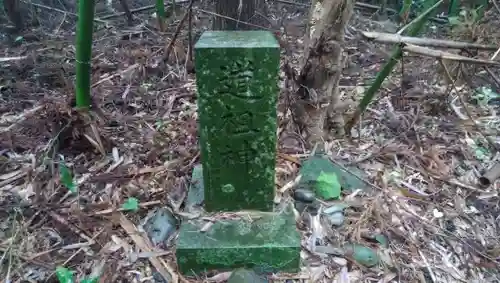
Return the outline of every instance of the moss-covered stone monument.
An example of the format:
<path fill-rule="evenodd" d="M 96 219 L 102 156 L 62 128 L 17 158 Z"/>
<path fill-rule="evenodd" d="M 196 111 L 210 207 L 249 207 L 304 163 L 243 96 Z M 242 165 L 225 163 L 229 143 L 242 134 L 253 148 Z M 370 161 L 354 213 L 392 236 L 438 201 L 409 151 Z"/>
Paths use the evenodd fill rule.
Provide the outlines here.
<path fill-rule="evenodd" d="M 197 166 L 194 171 L 190 194 L 199 196 L 202 187 L 205 212 L 214 214 L 215 223 L 210 226 L 203 218 L 183 221 L 178 237 L 176 254 L 179 270 L 185 274 L 219 269 L 248 268 L 260 268 L 274 272 L 279 271 L 295 272 L 299 269 L 300 239 L 291 210 L 284 212 L 275 211 L 273 201 L 275 189 L 276 135 L 277 124 L 276 109 L 280 50 L 278 42 L 269 31 L 213 31 L 204 33 L 195 46 L 198 97 L 199 130 L 202 167 Z M 223 212 L 235 212 L 233 217 L 216 217 Z"/>

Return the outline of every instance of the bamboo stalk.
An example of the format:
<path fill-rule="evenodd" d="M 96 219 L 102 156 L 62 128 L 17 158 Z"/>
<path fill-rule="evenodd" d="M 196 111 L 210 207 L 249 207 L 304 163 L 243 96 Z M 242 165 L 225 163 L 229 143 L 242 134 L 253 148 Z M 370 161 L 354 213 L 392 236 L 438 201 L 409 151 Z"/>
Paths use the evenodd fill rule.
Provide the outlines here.
<path fill-rule="evenodd" d="M 346 133 L 350 133 L 353 126 L 358 123 L 362 113 L 365 111 L 374 98 L 377 92 L 380 88 L 383 82 L 389 75 L 392 71 L 397 62 L 399 61 L 403 53 L 403 49 L 401 45 L 398 45 L 393 51 L 392 55 L 389 61 L 385 64 L 381 70 L 377 75 L 374 81 L 366 91 L 358 107 L 350 120 L 346 123 L 345 128 Z M 404 28 L 409 27 L 410 29 L 408 33 L 409 36 L 416 36 L 420 31 L 426 22 L 431 13 L 443 3 L 443 0 L 440 0 L 430 8 L 422 14 L 416 18 L 409 24 Z"/>
<path fill-rule="evenodd" d="M 156 11 L 158 22 L 159 28 L 161 32 L 164 32 L 166 28 L 165 23 L 166 14 L 163 0 L 156 0 Z"/>
<path fill-rule="evenodd" d="M 77 29 L 76 40 L 76 107 L 89 109 L 91 103 L 90 87 L 91 71 L 92 38 L 93 30 L 94 10 L 95 4 L 95 0 L 80 0 L 79 5 Z"/>

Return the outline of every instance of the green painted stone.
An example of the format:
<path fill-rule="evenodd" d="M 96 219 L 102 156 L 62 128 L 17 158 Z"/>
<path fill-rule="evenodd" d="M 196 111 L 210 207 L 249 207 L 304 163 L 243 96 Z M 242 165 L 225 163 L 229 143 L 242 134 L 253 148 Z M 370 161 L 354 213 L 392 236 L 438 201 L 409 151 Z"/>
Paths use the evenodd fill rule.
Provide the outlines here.
<path fill-rule="evenodd" d="M 278 78 L 280 54 L 279 44 L 272 33 L 265 31 L 210 31 L 203 34 L 195 45 L 196 57 L 195 63 L 197 78 L 200 142 L 205 191 L 205 211 L 228 211 L 249 210 L 272 211 L 275 185 L 276 139 L 277 120 L 276 107 L 278 92 Z"/>
<path fill-rule="evenodd" d="M 322 174 L 334 173 L 337 177 L 338 183 L 340 183 L 342 190 L 353 191 L 357 189 L 362 189 L 364 190 L 369 189 L 368 185 L 358 178 L 355 175 L 362 176 L 360 170 L 356 168 L 346 167 L 351 172 L 346 172 L 343 168 L 335 164 L 328 159 L 321 156 L 312 156 L 303 162 L 299 173 L 302 177 L 299 183 L 299 187 L 309 189 L 317 192 L 318 180 Z"/>
<path fill-rule="evenodd" d="M 377 253 L 374 249 L 358 244 L 349 244 L 344 247 L 345 252 L 346 250 L 346 255 L 352 256 L 353 259 L 357 262 L 363 265 L 368 267 L 372 267 L 378 264 L 380 260 L 380 259 Z"/>
<path fill-rule="evenodd" d="M 206 231 L 201 231 L 207 222 L 202 220 L 195 220 L 182 223 L 176 245 L 176 256 L 179 269 L 182 274 L 190 275 L 213 270 L 231 270 L 237 268 L 247 268 L 265 270 L 272 272 L 282 271 L 287 272 L 298 272 L 300 261 L 300 236 L 296 228 L 296 224 L 293 214 L 284 212 L 279 214 L 271 212 L 251 212 L 251 216 L 230 220 L 221 220 L 215 223 Z"/>

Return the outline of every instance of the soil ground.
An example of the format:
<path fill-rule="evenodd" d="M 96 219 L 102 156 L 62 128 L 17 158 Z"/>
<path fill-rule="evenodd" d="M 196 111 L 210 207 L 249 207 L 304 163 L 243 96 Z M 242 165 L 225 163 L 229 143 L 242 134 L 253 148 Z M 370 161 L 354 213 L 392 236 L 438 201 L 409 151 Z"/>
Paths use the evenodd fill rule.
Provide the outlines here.
<path fill-rule="evenodd" d="M 199 160 L 195 74 L 189 56 L 188 26 L 184 25 L 167 62 L 163 63 L 166 49 L 185 10 L 185 2 L 169 20 L 168 32 L 159 32 L 151 10 L 135 14 L 134 26 L 128 26 L 123 16 L 96 22 L 92 66 L 92 91 L 96 114 L 93 131 L 85 132 L 74 108 L 75 18 L 72 14 L 36 6 L 26 8 L 30 19 L 39 22 L 20 34 L 11 35 L 6 28 L 1 35 L 0 58 L 12 58 L 0 62 L 0 276 L 10 282 L 55 282 L 55 266 L 65 265 L 79 278 L 101 267 L 100 282 L 160 282 L 152 264 L 154 260 L 181 282 L 223 282 L 228 273 L 207 274 L 205 278 L 184 278 L 177 274 L 172 240 L 148 253 L 140 253 L 141 244 L 130 233 L 153 208 L 166 206 L 177 212 L 182 210 L 192 168 Z M 353 206 L 345 211 L 346 221 L 339 229 L 320 223 L 322 245 L 330 248 L 351 240 L 374 246 L 368 235 L 383 234 L 388 240 L 388 246 L 379 250 L 383 263 L 370 269 L 357 264 L 348 257 L 326 256 L 304 246 L 304 268 L 299 275 L 275 274 L 276 281 L 337 282 L 498 282 L 500 261 L 498 181 L 487 187 L 478 186 L 478 178 L 497 158 L 496 150 L 489 145 L 484 134 L 498 144 L 498 99 L 483 103 L 473 96 L 477 87 L 487 87 L 498 93 L 495 82 L 482 68 L 467 68 L 466 83 L 450 91 L 444 83 L 436 59 L 407 54 L 385 83 L 351 138 L 325 142 L 325 149 L 335 161 L 356 166 L 364 172 L 372 190 L 353 192 L 342 197 Z M 397 24 L 372 20 L 366 11 L 357 10 L 348 29 L 347 60 L 340 86 L 345 100 L 359 101 L 364 91 L 390 56 L 392 46 L 369 42 L 360 35 L 360 31 L 397 31 Z M 295 128 L 286 105 L 288 92 L 282 87 L 279 109 L 279 139 L 278 186 L 282 187 L 297 176 L 301 158 L 309 154 Z M 282 21 L 287 37 L 284 56 L 292 56 L 295 63 L 300 59 L 307 8 L 270 1 L 269 13 Z M 497 44 L 500 36 L 499 12 L 493 9 L 477 27 L 475 36 L 479 42 Z M 194 5 L 192 31 L 193 42 L 205 30 L 210 29 L 211 6 Z M 79 191 L 78 196 L 70 195 L 57 169 L 63 158 L 72 172 Z M 469 39 L 448 33 L 445 27 L 430 23 L 425 36 L 437 38 Z M 121 204 L 130 196 L 139 199 L 141 209 L 136 212 L 120 211 Z M 311 235 L 311 225 L 307 219 L 298 218 L 305 243 Z M 101 19 L 113 12 L 99 6 L 95 17 Z M 486 59 L 493 54 L 479 51 L 475 56 Z M 280 195 L 284 202 L 291 199 L 289 190 Z M 279 31 L 278 22 L 264 27 Z M 131 9 L 141 8 L 142 3 L 130 3 Z"/>

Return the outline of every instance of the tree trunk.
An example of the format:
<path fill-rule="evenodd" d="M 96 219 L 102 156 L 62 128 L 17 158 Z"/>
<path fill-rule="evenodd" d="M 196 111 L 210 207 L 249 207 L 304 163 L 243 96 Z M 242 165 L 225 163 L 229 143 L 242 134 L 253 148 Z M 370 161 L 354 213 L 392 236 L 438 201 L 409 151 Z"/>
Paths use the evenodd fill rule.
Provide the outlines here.
<path fill-rule="evenodd" d="M 352 14 L 354 4 L 353 0 L 322 0 L 313 2 L 310 13 L 308 32 L 305 39 L 304 56 L 296 83 L 299 87 L 297 99 L 292 108 L 296 121 L 305 132 L 310 145 L 324 140 L 324 130 L 335 131 L 337 135 L 343 135 L 343 114 L 345 106 L 340 104 L 338 85 L 343 67 L 343 59 L 344 31 Z"/>
<path fill-rule="evenodd" d="M 14 25 L 17 31 L 21 31 L 24 27 L 22 16 L 20 11 L 19 0 L 4 0 L 4 9 L 9 19 Z"/>
<path fill-rule="evenodd" d="M 215 16 L 213 27 L 214 30 L 251 30 L 262 29 L 262 27 L 267 27 L 268 23 L 266 21 L 267 10 L 265 0 L 218 0 L 216 4 L 216 13 L 223 16 Z"/>

